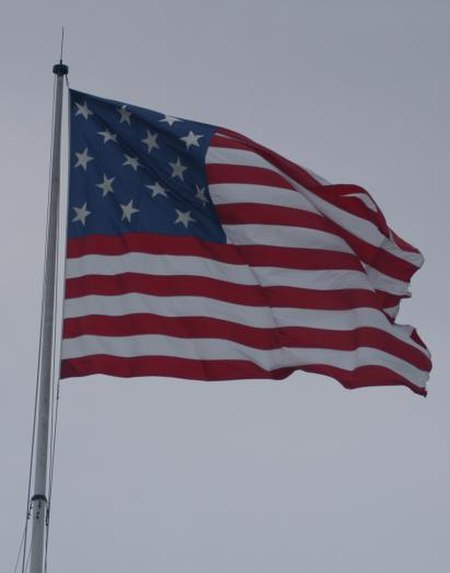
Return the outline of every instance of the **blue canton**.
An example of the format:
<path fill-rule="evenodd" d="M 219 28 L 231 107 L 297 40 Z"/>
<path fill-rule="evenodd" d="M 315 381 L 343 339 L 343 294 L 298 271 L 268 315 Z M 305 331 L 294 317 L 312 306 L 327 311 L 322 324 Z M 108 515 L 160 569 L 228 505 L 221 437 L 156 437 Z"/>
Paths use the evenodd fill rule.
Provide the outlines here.
<path fill-rule="evenodd" d="M 209 143 L 217 128 L 213 126 L 177 118 L 130 105 L 70 90 L 71 121 L 70 178 L 68 236 L 74 238 L 95 234 L 116 235 L 133 232 L 146 232 L 182 236 L 192 236 L 213 242 L 226 242 L 225 235 L 217 216 L 208 191 L 205 168 L 205 156 Z"/>

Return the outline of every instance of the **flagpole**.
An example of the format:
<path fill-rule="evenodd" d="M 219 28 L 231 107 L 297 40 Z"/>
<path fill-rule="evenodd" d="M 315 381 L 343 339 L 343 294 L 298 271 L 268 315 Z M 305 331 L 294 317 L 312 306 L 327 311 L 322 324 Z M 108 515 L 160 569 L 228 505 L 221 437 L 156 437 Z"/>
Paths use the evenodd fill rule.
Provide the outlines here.
<path fill-rule="evenodd" d="M 41 341 L 38 380 L 38 400 L 36 420 L 36 446 L 34 460 L 34 492 L 30 501 L 32 525 L 30 555 L 30 573 L 43 573 L 46 541 L 46 529 L 48 521 L 48 460 L 49 456 L 50 414 L 52 387 L 52 377 L 55 297 L 57 283 L 56 268 L 58 233 L 59 202 L 60 184 L 60 158 L 62 111 L 64 78 L 68 73 L 68 67 L 61 61 L 52 68 L 56 77 L 51 165 L 50 184 L 49 211 L 45 258 L 43 300 L 41 324 Z"/>

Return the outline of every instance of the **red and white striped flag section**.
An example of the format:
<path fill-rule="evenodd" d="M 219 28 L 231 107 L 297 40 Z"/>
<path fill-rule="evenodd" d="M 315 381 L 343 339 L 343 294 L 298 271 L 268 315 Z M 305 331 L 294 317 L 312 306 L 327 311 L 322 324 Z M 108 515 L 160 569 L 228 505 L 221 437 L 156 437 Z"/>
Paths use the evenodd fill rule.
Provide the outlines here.
<path fill-rule="evenodd" d="M 68 235 L 61 376 L 69 377 L 103 373 L 121 377 L 140 376 L 165 376 L 195 380 L 282 379 L 299 370 L 332 376 L 347 388 L 402 384 L 423 395 L 431 366 L 429 353 L 412 327 L 394 323 L 401 299 L 409 296 L 408 282 L 423 261 L 421 254 L 391 231 L 377 205 L 365 190 L 355 185 L 332 185 L 268 149 L 235 132 L 166 115 L 71 90 L 71 143 Z"/>

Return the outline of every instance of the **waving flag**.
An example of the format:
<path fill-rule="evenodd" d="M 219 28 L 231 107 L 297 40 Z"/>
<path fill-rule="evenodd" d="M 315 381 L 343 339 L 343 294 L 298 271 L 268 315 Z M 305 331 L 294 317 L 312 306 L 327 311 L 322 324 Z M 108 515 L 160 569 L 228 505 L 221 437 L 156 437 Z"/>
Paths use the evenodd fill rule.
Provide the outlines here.
<path fill-rule="evenodd" d="M 194 380 L 283 379 L 297 369 L 332 376 L 348 388 L 376 385 L 405 385 L 423 395 L 431 364 L 428 352 L 413 328 L 394 323 L 401 299 L 409 296 L 408 281 L 422 263 L 422 254 L 392 232 L 375 202 L 365 190 L 355 185 L 333 185 L 264 147 L 235 132 L 72 91 L 68 236 L 61 376 L 68 377 L 102 373 L 118 376 L 167 376 Z"/>

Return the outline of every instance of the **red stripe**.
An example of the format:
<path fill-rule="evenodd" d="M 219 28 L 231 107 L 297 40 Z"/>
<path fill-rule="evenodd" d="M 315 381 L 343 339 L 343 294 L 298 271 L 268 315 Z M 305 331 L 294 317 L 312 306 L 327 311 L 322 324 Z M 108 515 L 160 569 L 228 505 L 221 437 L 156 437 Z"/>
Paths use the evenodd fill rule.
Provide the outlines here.
<path fill-rule="evenodd" d="M 288 268 L 303 268 L 302 265 L 312 265 L 315 258 L 320 259 L 325 265 L 333 265 L 333 261 L 337 261 L 338 267 L 329 266 L 332 268 L 355 268 L 355 263 L 358 259 L 351 254 L 315 249 L 288 248 L 275 246 L 253 245 L 236 245 L 202 241 L 193 237 L 178 237 L 146 233 L 130 233 L 119 236 L 93 235 L 82 238 L 77 238 L 68 240 L 67 257 L 73 259 L 87 255 L 120 255 L 132 252 L 162 255 L 197 256 L 225 263 L 240 265 L 275 266 L 284 266 Z"/>
<path fill-rule="evenodd" d="M 222 223 L 227 225 L 236 224 L 245 224 L 280 225 L 310 228 L 334 234 L 333 228 L 327 220 L 322 216 L 318 214 L 293 208 L 280 206 L 274 207 L 272 205 L 240 203 L 238 204 L 228 204 L 216 206 L 216 210 Z"/>
<path fill-rule="evenodd" d="M 296 369 L 286 368 L 271 371 L 267 371 L 254 364 L 244 361 L 200 361 L 170 357 L 149 357 L 121 358 L 104 355 L 95 355 L 77 359 L 63 360 L 61 366 L 61 378 L 85 376 L 96 374 L 105 374 L 121 377 L 150 376 L 163 376 L 194 380 L 209 381 L 219 381 L 243 379 L 271 379 L 278 380 L 285 379 L 293 373 Z M 418 394 L 425 396 L 426 390 L 413 384 L 406 379 L 386 368 L 375 366 L 358 367 L 352 371 L 346 371 L 338 368 L 320 365 L 303 366 L 303 370 L 329 376 L 336 379 L 348 389 L 374 385 L 382 386 L 399 385 L 406 386 Z"/>
<path fill-rule="evenodd" d="M 226 183 L 239 184 L 244 184 L 263 185 L 275 187 L 280 187 L 286 189 L 290 189 L 295 192 L 291 184 L 281 175 L 270 169 L 259 167 L 216 164 L 211 163 L 206 165 L 208 184 L 222 184 Z"/>
<path fill-rule="evenodd" d="M 210 147 L 228 149 L 236 149 L 248 151 L 253 151 L 249 144 L 245 143 L 234 138 L 230 138 L 223 135 L 217 131 L 211 139 L 210 143 Z"/>
<path fill-rule="evenodd" d="M 84 239 L 71 239 L 68 243 L 68 258 L 73 259 L 87 255 L 94 255 L 117 256 L 131 252 L 166 255 L 197 256 L 220 262 L 244 266 L 275 267 L 295 269 L 313 270 L 336 269 L 360 270 L 361 266 L 358 258 L 350 253 L 330 251 L 319 249 L 309 249 L 286 247 L 255 245 L 237 245 L 205 242 L 191 237 L 175 238 L 170 236 L 142 233 L 129 233 L 120 237 L 110 236 L 93 235 Z"/>
<path fill-rule="evenodd" d="M 202 253 L 209 254 L 211 258 L 233 263 L 238 262 L 239 258 L 228 246 L 220 243 L 206 243 L 194 237 L 185 236 L 181 237 L 151 233 L 125 233 L 119 236 L 99 235 L 92 234 L 85 237 L 68 239 L 67 252 L 67 258 L 76 258 L 89 254 L 112 255 L 119 255 L 134 252 L 166 255 L 198 255 Z"/>
<path fill-rule="evenodd" d="M 253 245 L 234 246 L 240 256 L 240 261 L 251 267 L 274 267 L 295 269 L 302 270 L 330 270 L 334 269 L 351 270 L 361 270 L 362 268 L 360 261 L 356 256 L 350 253 L 330 251 L 319 249 L 307 249 L 288 247 Z"/>
<path fill-rule="evenodd" d="M 66 299 L 70 299 L 90 295 L 114 296 L 129 293 L 137 293 L 158 296 L 199 296 L 243 305 L 276 308 L 292 308 L 326 310 L 348 310 L 356 308 L 372 308 L 381 310 L 379 297 L 371 291 L 360 289 L 343 289 L 323 291 L 282 286 L 264 287 L 253 285 L 239 285 L 215 279 L 186 276 L 173 276 L 169 277 L 131 273 L 125 273 L 118 275 L 107 276 L 101 275 L 90 275 L 66 280 Z"/>
<path fill-rule="evenodd" d="M 64 331 L 63 335 L 65 339 L 74 338 L 83 335 L 110 336 L 118 336 L 122 337 L 149 334 L 157 334 L 180 338 L 210 338 L 214 332 L 214 337 L 235 342 L 253 348 L 264 350 L 287 348 L 316 348 L 351 351 L 361 347 L 376 348 L 406 361 L 425 371 L 430 369 L 429 360 L 422 352 L 381 330 L 367 327 L 362 327 L 347 331 L 337 331 L 321 329 L 293 327 L 273 328 L 257 328 L 217 319 L 202 317 L 172 318 L 149 313 L 147 314 L 135 314 L 118 317 L 93 315 L 68 319 L 64 319 Z"/>
<path fill-rule="evenodd" d="M 120 377 L 151 376 L 164 376 L 194 380 L 207 381 L 233 380 L 242 379 L 262 378 L 283 379 L 292 373 L 293 369 L 280 369 L 268 372 L 254 364 L 246 361 L 230 360 L 199 361 L 174 357 L 145 357 L 123 358 L 106 355 L 94 355 L 81 358 L 61 360 L 61 378 L 84 376 L 95 374 L 107 374 Z"/>

